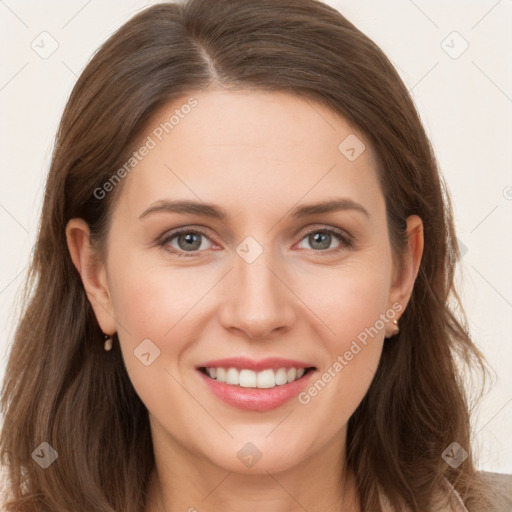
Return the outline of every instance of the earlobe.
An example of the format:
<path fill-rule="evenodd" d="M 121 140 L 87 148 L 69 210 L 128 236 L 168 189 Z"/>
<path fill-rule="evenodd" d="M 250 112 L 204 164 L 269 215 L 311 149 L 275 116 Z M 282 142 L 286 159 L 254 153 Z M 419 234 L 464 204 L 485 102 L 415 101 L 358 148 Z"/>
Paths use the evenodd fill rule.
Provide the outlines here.
<path fill-rule="evenodd" d="M 116 331 L 116 323 L 114 319 L 110 290 L 108 284 L 105 265 L 100 259 L 94 248 L 90 243 L 90 232 L 88 224 L 82 219 L 74 218 L 69 221 L 66 227 L 66 239 L 71 258 L 81 278 L 85 291 L 93 309 L 100 327 L 104 333 L 111 333 Z"/>

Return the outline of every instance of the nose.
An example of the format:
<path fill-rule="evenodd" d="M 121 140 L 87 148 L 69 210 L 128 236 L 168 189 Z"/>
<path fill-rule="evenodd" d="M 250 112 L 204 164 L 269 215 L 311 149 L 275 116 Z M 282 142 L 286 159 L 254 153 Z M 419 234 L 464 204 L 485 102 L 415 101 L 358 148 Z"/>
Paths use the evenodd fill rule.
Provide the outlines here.
<path fill-rule="evenodd" d="M 234 267 L 227 277 L 226 288 L 226 299 L 223 304 L 220 315 L 222 326 L 228 330 L 242 333 L 251 340 L 265 340 L 278 332 L 283 333 L 290 329 L 296 321 L 296 307 L 297 297 L 293 292 L 293 283 L 289 283 L 290 279 L 289 275 L 284 268 L 266 255 L 271 251 L 264 251 L 254 262 L 248 263 L 242 258 L 235 255 Z"/>

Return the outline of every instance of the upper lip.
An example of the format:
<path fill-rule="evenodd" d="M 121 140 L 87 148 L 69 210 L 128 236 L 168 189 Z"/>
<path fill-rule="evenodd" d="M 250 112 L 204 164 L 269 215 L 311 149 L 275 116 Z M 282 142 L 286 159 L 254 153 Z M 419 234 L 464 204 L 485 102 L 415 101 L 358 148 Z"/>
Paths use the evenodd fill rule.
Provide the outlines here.
<path fill-rule="evenodd" d="M 227 368 L 248 369 L 257 372 L 267 369 L 278 368 L 305 368 L 315 367 L 311 364 L 299 361 L 277 357 L 272 357 L 259 360 L 255 360 L 244 357 L 235 357 L 233 358 L 228 358 L 208 361 L 196 366 L 197 369 L 203 368 L 220 367 Z"/>

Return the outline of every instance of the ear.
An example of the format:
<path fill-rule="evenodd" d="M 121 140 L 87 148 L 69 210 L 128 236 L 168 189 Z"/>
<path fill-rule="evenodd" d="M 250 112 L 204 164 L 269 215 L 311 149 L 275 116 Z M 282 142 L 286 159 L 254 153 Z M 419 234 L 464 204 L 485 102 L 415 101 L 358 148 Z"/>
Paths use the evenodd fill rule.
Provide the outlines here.
<path fill-rule="evenodd" d="M 66 236 L 68 248 L 74 265 L 79 273 L 87 296 L 91 304 L 100 327 L 105 334 L 113 334 L 116 330 L 116 323 L 113 314 L 112 302 L 107 277 L 106 269 L 104 264 L 100 259 L 90 242 L 90 232 L 88 224 L 82 219 L 74 218 L 69 221 L 66 227 Z"/>
<path fill-rule="evenodd" d="M 416 215 L 408 216 L 407 223 L 408 244 L 403 255 L 403 270 L 400 276 L 395 271 L 394 281 L 391 288 L 389 298 L 388 308 L 391 308 L 394 303 L 398 302 L 402 307 L 402 315 L 410 299 L 418 272 L 423 252 L 424 243 L 423 230 L 423 224 L 421 218 Z"/>

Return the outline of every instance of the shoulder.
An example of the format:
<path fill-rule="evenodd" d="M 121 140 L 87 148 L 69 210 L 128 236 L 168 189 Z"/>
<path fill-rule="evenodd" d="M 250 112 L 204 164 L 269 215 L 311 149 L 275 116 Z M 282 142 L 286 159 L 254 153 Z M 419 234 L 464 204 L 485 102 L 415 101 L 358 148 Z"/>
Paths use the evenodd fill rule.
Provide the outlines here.
<path fill-rule="evenodd" d="M 494 512 L 508 512 L 512 511 L 512 475 L 487 472 L 479 472 L 479 475 L 495 496 L 497 500 L 497 508 Z M 461 497 L 450 482 L 445 477 L 440 487 L 434 495 L 432 512 L 470 512 L 466 507 Z M 390 503 L 382 489 L 380 487 L 379 494 L 381 504 L 382 512 L 396 512 L 394 507 Z"/>
<path fill-rule="evenodd" d="M 496 512 L 508 512 L 512 511 L 512 474 L 506 474 L 480 471 L 479 475 L 486 484 L 496 498 L 497 500 L 496 506 L 497 506 Z"/>
<path fill-rule="evenodd" d="M 442 483 L 432 497 L 432 503 L 431 512 L 469 512 L 465 506 L 463 500 L 455 489 L 446 478 L 443 478 Z M 379 488 L 379 495 L 382 512 L 397 512 L 397 510 L 390 502 L 382 488 Z M 404 508 L 404 510 L 409 511 L 409 509 Z"/>

